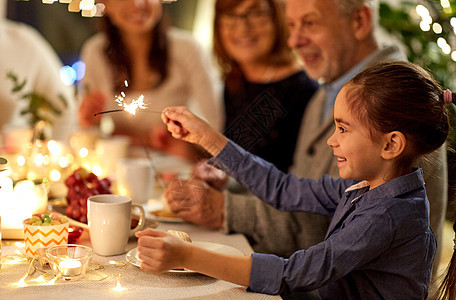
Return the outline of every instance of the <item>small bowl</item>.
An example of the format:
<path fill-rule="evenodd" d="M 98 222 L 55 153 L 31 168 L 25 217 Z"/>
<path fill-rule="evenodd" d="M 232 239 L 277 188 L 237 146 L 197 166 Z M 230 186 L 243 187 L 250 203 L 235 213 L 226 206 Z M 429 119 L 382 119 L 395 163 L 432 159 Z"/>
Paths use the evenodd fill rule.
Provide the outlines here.
<path fill-rule="evenodd" d="M 47 226 L 38 226 L 26 224 L 25 221 L 23 222 L 24 230 L 25 254 L 30 257 L 38 257 L 38 252 L 37 252 L 39 248 L 49 248 L 53 246 L 59 245 L 63 245 L 68 243 L 68 234 L 69 222 L 62 224 Z"/>
<path fill-rule="evenodd" d="M 89 247 L 81 245 L 72 244 L 60 245 L 51 247 L 46 250 L 46 256 L 49 260 L 55 276 L 59 275 L 65 279 L 74 279 L 85 276 L 90 261 L 93 255 L 93 250 Z"/>

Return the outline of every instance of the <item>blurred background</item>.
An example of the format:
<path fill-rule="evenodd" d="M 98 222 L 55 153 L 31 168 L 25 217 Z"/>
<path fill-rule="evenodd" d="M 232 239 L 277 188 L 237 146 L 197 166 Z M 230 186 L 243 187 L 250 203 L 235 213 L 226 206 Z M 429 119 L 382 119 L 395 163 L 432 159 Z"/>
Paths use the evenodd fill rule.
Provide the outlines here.
<path fill-rule="evenodd" d="M 0 0 L 5 11 L 4 13 L 8 19 L 24 22 L 33 26 L 42 34 L 55 49 L 64 64 L 71 65 L 78 59 L 78 54 L 82 45 L 85 40 L 96 32 L 97 21 L 97 17 L 83 17 L 80 12 L 70 12 L 67 4 L 56 1 L 51 4 L 42 3 L 42 0 L 32 0 L 28 1 L 18 0 Z M 208 46 L 211 41 L 209 38 L 212 33 L 210 21 L 212 17 L 212 8 L 214 4 L 215 0 L 181 0 L 175 2 L 167 3 L 164 7 L 165 11 L 169 18 L 172 25 L 186 30 L 193 31 L 195 35 L 203 45 Z"/>
<path fill-rule="evenodd" d="M 432 71 L 443 86 L 456 89 L 456 0 L 380 0 L 380 21 L 381 27 L 378 32 L 381 40 L 387 42 L 392 40 L 401 44 L 410 61 L 426 66 Z M 51 0 L 0 0 L 1 5 L 0 12 L 9 19 L 25 22 L 36 28 L 52 45 L 65 65 L 71 65 L 78 60 L 78 53 L 83 42 L 96 31 L 96 17 L 83 17 L 81 12 L 68 12 L 69 4 Z M 165 10 L 172 24 L 177 27 L 192 31 L 195 37 L 210 51 L 212 40 L 212 23 L 214 0 L 180 0 L 165 4 Z"/>

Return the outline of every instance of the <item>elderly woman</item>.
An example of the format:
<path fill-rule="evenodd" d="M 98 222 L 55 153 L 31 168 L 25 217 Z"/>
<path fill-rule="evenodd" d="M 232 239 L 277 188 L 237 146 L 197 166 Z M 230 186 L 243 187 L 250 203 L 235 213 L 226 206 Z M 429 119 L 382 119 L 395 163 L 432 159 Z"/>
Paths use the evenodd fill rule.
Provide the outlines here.
<path fill-rule="evenodd" d="M 318 87 L 317 83 L 309 79 L 302 69 L 295 56 L 287 45 L 287 33 L 284 12 L 284 0 L 249 0 L 241 1 L 217 0 L 215 6 L 214 37 L 214 49 L 224 76 L 225 82 L 224 98 L 226 113 L 225 135 L 232 139 L 244 148 L 276 165 L 280 170 L 287 171 L 291 164 L 303 113 L 309 100 Z"/>

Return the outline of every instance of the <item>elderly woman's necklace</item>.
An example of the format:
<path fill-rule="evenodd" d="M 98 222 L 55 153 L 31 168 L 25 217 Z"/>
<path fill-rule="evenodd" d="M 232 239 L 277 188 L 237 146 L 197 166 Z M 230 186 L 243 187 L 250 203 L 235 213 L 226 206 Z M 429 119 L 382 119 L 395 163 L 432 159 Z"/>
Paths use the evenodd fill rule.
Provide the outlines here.
<path fill-rule="evenodd" d="M 264 73 L 263 74 L 262 79 L 262 83 L 264 83 L 266 84 L 271 82 L 274 78 L 277 72 L 277 68 L 276 68 L 273 66 L 269 65 L 266 69 Z"/>

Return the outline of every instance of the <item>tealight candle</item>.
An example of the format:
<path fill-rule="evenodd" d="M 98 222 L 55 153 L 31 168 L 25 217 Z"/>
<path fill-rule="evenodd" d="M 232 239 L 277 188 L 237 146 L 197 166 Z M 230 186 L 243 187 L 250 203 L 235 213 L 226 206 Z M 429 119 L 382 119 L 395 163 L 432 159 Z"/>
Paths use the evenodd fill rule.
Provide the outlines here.
<path fill-rule="evenodd" d="M 59 262 L 59 269 L 62 275 L 65 276 L 77 276 L 81 274 L 82 270 L 82 264 L 79 260 L 71 259 L 65 259 Z"/>
<path fill-rule="evenodd" d="M 90 261 L 93 255 L 93 250 L 87 246 L 72 244 L 65 245 L 61 245 L 50 247 L 45 250 L 46 256 L 49 260 L 55 276 L 59 275 L 65 279 L 76 279 L 85 275 Z"/>

